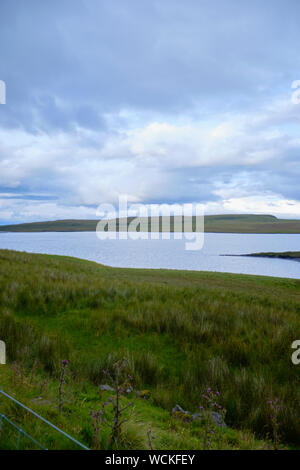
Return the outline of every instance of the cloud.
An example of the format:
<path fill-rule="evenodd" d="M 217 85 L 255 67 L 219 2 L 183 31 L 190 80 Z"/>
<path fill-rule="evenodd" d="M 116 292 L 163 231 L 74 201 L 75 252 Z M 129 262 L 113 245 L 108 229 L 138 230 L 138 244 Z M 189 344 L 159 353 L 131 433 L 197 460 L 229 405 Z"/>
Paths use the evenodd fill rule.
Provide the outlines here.
<path fill-rule="evenodd" d="M 288 5 L 282 0 L 224 1 L 218 0 L 159 1 L 117 0 L 108 3 L 91 0 L 54 0 L 49 4 L 35 0 L 21 2 L 12 0 L 0 3 L 0 43 L 1 53 L 0 76 L 7 84 L 7 104 L 0 107 L 0 221 L 28 220 L 58 218 L 85 214 L 90 217 L 98 204 L 117 201 L 118 195 L 127 194 L 133 202 L 203 202 L 208 211 L 260 211 L 300 217 L 299 200 L 300 105 L 293 104 L 291 83 L 299 78 L 300 60 L 298 48 L 300 33 L 298 22 L 300 3 L 292 0 Z"/>
<path fill-rule="evenodd" d="M 165 122 L 155 122 L 131 129 L 125 127 L 104 135 L 91 129 L 78 128 L 72 132 L 61 132 L 49 135 L 41 132 L 33 135 L 23 130 L 7 130 L 0 133 L 2 144 L 0 148 L 0 186 L 14 190 L 21 185 L 24 191 L 55 196 L 57 201 L 50 211 L 47 202 L 34 205 L 35 209 L 23 212 L 23 217 L 36 217 L 49 218 L 51 213 L 58 216 L 68 211 L 59 209 L 60 204 L 64 207 L 69 205 L 73 215 L 75 207 L 79 207 L 78 217 L 82 214 L 82 207 L 87 207 L 86 213 L 91 215 L 92 208 L 103 202 L 117 202 L 119 194 L 128 194 L 131 201 L 146 203 L 198 201 L 206 204 L 207 210 L 218 207 L 221 212 L 227 211 L 266 212 L 266 206 L 273 213 L 300 215 L 298 204 L 293 202 L 300 198 L 300 191 L 297 183 L 300 170 L 296 156 L 300 149 L 300 144 L 292 132 L 287 134 L 286 126 L 282 132 L 279 125 L 274 130 L 271 118 L 266 112 L 263 118 L 252 113 L 215 117 L 213 121 L 198 122 L 190 121 L 184 125 Z M 284 127 L 286 122 L 286 113 L 282 113 L 282 120 Z M 269 112 L 272 117 L 272 109 L 278 105 L 274 103 Z M 278 204 L 274 204 L 274 198 L 278 198 Z"/>

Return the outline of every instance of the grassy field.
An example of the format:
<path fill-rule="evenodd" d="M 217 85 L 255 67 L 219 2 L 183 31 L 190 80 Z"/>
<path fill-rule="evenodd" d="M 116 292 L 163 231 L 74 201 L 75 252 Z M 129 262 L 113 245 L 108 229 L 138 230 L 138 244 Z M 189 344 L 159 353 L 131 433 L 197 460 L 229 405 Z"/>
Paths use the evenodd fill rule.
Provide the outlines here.
<path fill-rule="evenodd" d="M 219 391 L 219 403 L 227 410 L 225 420 L 228 426 L 226 430 L 216 430 L 210 447 L 226 449 L 263 449 L 273 445 L 274 426 L 268 401 L 278 398 L 280 406 L 278 422 L 281 445 L 286 448 L 300 448 L 300 392 L 299 367 L 291 363 L 291 344 L 300 337 L 300 280 L 200 272 L 111 268 L 74 258 L 22 253 L 0 249 L 0 338 L 7 343 L 8 364 L 0 367 L 0 387 L 90 447 L 110 448 L 109 435 L 110 409 L 106 422 L 102 425 L 96 446 L 89 412 L 101 409 L 102 402 L 108 398 L 109 392 L 99 392 L 99 385 L 108 383 L 102 369 L 111 369 L 117 359 L 128 358 L 128 372 L 133 378 L 134 391 L 122 399 L 125 406 L 132 401 L 132 413 L 123 428 L 118 448 L 141 449 L 148 447 L 147 432 L 151 429 L 154 436 L 153 447 L 157 449 L 202 449 L 205 430 L 203 423 L 186 423 L 169 415 L 176 403 L 194 413 L 205 401 L 202 395 L 208 387 Z M 1 398 L 0 409 L 50 448 L 68 447 L 40 424 Z M 62 413 L 58 412 L 57 401 L 62 359 L 68 359 L 67 378 L 64 388 L 65 400 Z M 13 436 L 6 434 L 0 442 L 2 448 L 12 448 Z M 148 390 L 149 400 L 136 397 L 136 390 Z M 24 441 L 24 448 L 30 445 Z"/>
<path fill-rule="evenodd" d="M 268 215 L 214 215 L 210 216 L 205 216 L 204 228 L 205 232 L 216 233 L 300 233 L 300 220 L 277 219 L 276 217 Z M 98 220 L 59 220 L 55 221 L 28 223 L 13 225 L 4 225 L 0 226 L 0 231 L 25 232 L 40 232 L 57 231 L 61 232 L 80 231 L 95 231 L 97 226 Z M 116 219 L 115 224 L 117 231 L 126 231 L 135 218 L 131 218 L 125 219 Z M 182 222 L 179 217 L 170 217 L 170 232 L 183 231 Z M 151 231 L 151 225 L 149 219 L 145 218 L 139 218 L 135 226 L 138 225 L 137 230 L 144 231 Z M 164 222 L 162 217 L 152 218 L 152 231 L 164 232 Z M 186 220 L 193 228 L 194 232 L 196 229 L 196 220 L 194 216 L 190 222 L 188 216 Z"/>

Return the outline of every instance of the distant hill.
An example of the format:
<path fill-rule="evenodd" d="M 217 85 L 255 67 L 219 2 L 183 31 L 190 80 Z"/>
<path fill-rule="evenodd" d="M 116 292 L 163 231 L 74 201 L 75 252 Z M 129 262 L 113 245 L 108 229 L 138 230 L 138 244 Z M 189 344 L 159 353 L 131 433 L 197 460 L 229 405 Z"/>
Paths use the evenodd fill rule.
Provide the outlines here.
<path fill-rule="evenodd" d="M 274 216 L 269 215 L 233 214 L 223 215 L 211 215 L 205 216 L 205 232 L 218 233 L 290 233 L 300 234 L 300 220 L 278 219 Z M 97 224 L 99 220 L 75 220 L 61 220 L 40 222 L 28 223 L 13 225 L 4 225 L 0 226 L 0 232 L 78 232 L 95 231 Z M 115 219 L 117 231 L 126 231 L 128 226 L 131 224 L 129 230 L 146 231 L 151 231 L 150 219 L 146 218 L 135 218 L 131 217 L 127 219 Z M 161 232 L 165 230 L 163 226 L 164 217 L 152 218 L 152 231 L 157 231 Z M 177 216 L 171 216 L 171 232 L 178 231 L 182 231 L 182 225 L 181 218 Z M 187 218 L 192 222 L 193 232 L 196 228 L 196 218 Z M 134 226 L 133 230 L 132 223 L 135 219 Z"/>
<path fill-rule="evenodd" d="M 275 258 L 282 259 L 294 260 L 299 261 L 300 259 L 300 251 L 296 252 L 268 252 L 256 253 L 244 255 L 244 256 L 253 257 Z"/>
<path fill-rule="evenodd" d="M 68 219 L 66 220 L 60 220 L 39 222 L 18 224 L 16 225 L 6 225 L 0 226 L 0 231 L 19 232 L 62 232 L 85 231 L 94 231 L 98 222 L 97 220 L 76 220 Z"/>

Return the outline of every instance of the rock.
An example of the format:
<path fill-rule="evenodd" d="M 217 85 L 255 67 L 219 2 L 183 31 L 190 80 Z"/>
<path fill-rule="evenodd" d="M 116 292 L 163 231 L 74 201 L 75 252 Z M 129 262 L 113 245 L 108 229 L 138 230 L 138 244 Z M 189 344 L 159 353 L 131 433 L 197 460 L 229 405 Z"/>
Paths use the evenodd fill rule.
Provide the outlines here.
<path fill-rule="evenodd" d="M 227 426 L 222 417 L 222 415 L 216 412 L 212 412 L 212 419 L 214 423 L 214 424 L 218 425 L 223 428 L 226 428 Z"/>
<path fill-rule="evenodd" d="M 30 400 L 32 402 L 36 404 L 43 405 L 50 405 L 52 404 L 51 401 L 44 399 L 41 397 L 36 397 L 38 398 L 34 398 Z"/>
<path fill-rule="evenodd" d="M 226 428 L 227 426 L 222 417 L 222 415 L 216 412 L 211 412 L 211 418 L 213 423 L 223 428 Z M 196 413 L 192 415 L 191 420 L 193 421 L 197 420 L 201 420 L 203 417 L 203 413 Z"/>
<path fill-rule="evenodd" d="M 203 412 L 192 414 L 188 411 L 185 411 L 180 405 L 176 404 L 174 408 L 172 409 L 171 414 L 176 418 L 188 421 L 193 421 L 197 420 L 201 421 L 203 417 Z M 226 428 L 227 426 L 222 417 L 222 415 L 216 412 L 211 412 L 211 419 L 214 424 L 219 426 L 223 428 Z"/>
<path fill-rule="evenodd" d="M 100 385 L 100 390 L 105 391 L 114 391 L 114 389 L 110 386 L 106 384 L 102 384 L 104 385 Z"/>
<path fill-rule="evenodd" d="M 180 405 L 176 404 L 174 408 L 172 409 L 171 414 L 176 413 L 174 412 L 178 412 L 186 414 L 190 414 L 190 412 L 189 411 L 185 411 Z"/>

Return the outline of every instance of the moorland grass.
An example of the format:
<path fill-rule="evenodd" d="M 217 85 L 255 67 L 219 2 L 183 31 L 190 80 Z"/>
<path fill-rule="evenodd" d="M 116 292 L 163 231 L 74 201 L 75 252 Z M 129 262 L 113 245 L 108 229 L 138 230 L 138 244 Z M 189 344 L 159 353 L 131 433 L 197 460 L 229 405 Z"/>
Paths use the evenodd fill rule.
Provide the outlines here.
<path fill-rule="evenodd" d="M 53 396 L 58 384 L 61 359 L 69 358 L 70 392 L 74 397 L 74 406 L 69 407 L 69 421 L 52 410 L 54 420 L 69 428 L 72 424 L 74 409 L 79 415 L 73 428 L 89 444 L 88 417 L 89 399 L 94 404 L 97 396 L 97 388 L 103 381 L 103 368 L 111 368 L 114 361 L 124 357 L 128 359 L 135 390 L 148 389 L 151 393 L 151 400 L 146 403 L 138 401 L 139 416 L 138 424 L 131 420 L 127 425 L 128 439 L 127 448 L 143 448 L 146 444 L 137 429 L 146 427 L 149 422 L 156 426 L 158 435 L 157 448 L 200 448 L 197 432 L 186 425 L 170 423 L 170 410 L 177 403 L 194 413 L 202 403 L 202 393 L 208 386 L 220 391 L 223 406 L 227 409 L 226 421 L 230 428 L 227 432 L 245 433 L 236 435 L 231 443 L 224 438 L 223 447 L 259 447 L 255 439 L 264 439 L 272 432 L 267 401 L 277 396 L 282 406 L 280 430 L 282 441 L 290 446 L 298 446 L 300 442 L 299 368 L 291 363 L 291 343 L 300 337 L 300 280 L 214 273 L 110 268 L 78 259 L 56 256 L 31 254 L 0 250 L 0 338 L 6 342 L 9 366 L 1 367 L 1 381 L 12 391 L 23 390 L 21 394 L 26 397 L 25 387 L 14 382 L 15 375 L 10 365 L 22 367 L 26 383 L 34 362 L 38 363 L 38 382 L 29 393 L 34 395 L 45 379 L 47 383 L 47 395 Z M 181 428 L 172 433 L 172 426 Z M 180 432 L 188 433 L 182 439 Z"/>
<path fill-rule="evenodd" d="M 274 216 L 268 215 L 236 214 L 225 214 L 221 215 L 205 215 L 204 220 L 204 232 L 219 233 L 300 233 L 300 221 L 291 219 L 278 219 Z M 185 227 L 182 223 L 181 217 L 171 215 L 169 220 L 162 216 L 150 218 L 144 217 L 135 218 L 131 217 L 111 220 L 111 230 L 124 231 L 130 230 L 145 231 L 156 231 L 161 232 L 166 230 L 164 227 L 167 226 L 167 231 L 184 231 L 187 227 L 191 226 L 193 231 L 202 230 L 202 224 L 198 221 L 196 224 L 196 217 L 185 216 Z M 57 220 L 53 221 L 37 222 L 11 225 L 0 225 L 0 231 L 9 232 L 59 232 L 90 231 L 95 232 L 99 220 Z"/>

